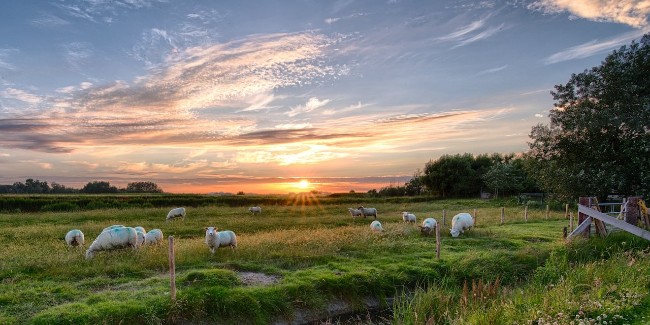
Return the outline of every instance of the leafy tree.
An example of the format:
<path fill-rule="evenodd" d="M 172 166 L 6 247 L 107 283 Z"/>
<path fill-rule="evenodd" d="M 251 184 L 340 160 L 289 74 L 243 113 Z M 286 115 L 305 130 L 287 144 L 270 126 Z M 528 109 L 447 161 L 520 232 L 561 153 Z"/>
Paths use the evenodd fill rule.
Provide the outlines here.
<path fill-rule="evenodd" d="M 629 46 L 624 46 L 607 56 L 601 65 L 572 76 L 565 85 L 556 85 L 551 94 L 556 102 L 549 115 L 550 125 L 536 125 L 531 130 L 528 155 L 532 160 L 527 167 L 543 188 L 561 197 L 568 198 L 584 195 L 596 195 L 600 197 L 613 193 L 626 195 L 650 193 L 650 89 L 650 35 L 645 34 L 639 43 L 634 42 Z"/>
<path fill-rule="evenodd" d="M 425 164 L 424 173 L 422 181 L 429 191 L 434 194 L 438 194 L 443 197 L 454 196 L 467 196 L 479 193 L 482 183 L 477 171 L 472 168 L 472 164 L 475 163 L 474 158 L 471 154 L 466 153 L 462 155 L 444 155 L 435 161 L 430 161 Z"/>
<path fill-rule="evenodd" d="M 488 187 L 489 188 L 494 190 L 495 198 L 498 197 L 499 190 L 506 192 L 521 189 L 521 179 L 512 163 L 496 163 L 489 168 L 482 176 L 482 177 Z"/>
<path fill-rule="evenodd" d="M 81 192 L 86 193 L 92 194 L 105 193 L 116 193 L 119 191 L 118 190 L 115 186 L 111 186 L 109 182 L 103 181 L 94 181 L 86 184 L 81 190 Z"/>
<path fill-rule="evenodd" d="M 141 182 L 132 182 L 127 184 L 126 190 L 127 192 L 138 193 L 161 193 L 163 192 L 161 188 L 159 188 L 157 184 L 153 182 L 147 181 L 143 181 Z"/>

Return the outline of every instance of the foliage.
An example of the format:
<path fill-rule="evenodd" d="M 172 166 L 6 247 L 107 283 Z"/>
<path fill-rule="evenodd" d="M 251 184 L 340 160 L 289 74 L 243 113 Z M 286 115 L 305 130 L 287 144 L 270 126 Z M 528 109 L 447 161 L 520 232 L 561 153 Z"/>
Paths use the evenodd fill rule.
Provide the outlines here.
<path fill-rule="evenodd" d="M 117 187 L 113 186 L 111 186 L 109 182 L 105 181 L 94 181 L 87 183 L 81 190 L 81 192 L 90 194 L 111 193 L 117 193 L 118 191 Z"/>
<path fill-rule="evenodd" d="M 650 141 L 650 130 L 647 125 L 650 120 L 650 62 L 650 35 L 646 34 L 640 41 L 623 47 L 607 56 L 601 65 L 572 76 L 566 84 L 556 85 L 552 95 L 556 102 L 549 115 L 550 125 L 536 125 L 531 131 L 528 155 L 533 159 L 528 169 L 545 189 L 565 198 L 592 195 L 603 197 L 609 194 L 636 195 L 646 195 L 650 193 Z"/>
<path fill-rule="evenodd" d="M 148 181 L 143 181 L 139 182 L 134 182 L 128 183 L 126 188 L 126 192 L 135 193 L 162 193 L 163 191 L 156 183 Z"/>

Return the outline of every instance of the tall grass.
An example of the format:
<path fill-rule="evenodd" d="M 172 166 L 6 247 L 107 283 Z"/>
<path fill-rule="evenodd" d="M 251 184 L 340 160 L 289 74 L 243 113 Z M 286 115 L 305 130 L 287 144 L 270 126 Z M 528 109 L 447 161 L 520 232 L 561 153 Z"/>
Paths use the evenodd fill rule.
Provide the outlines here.
<path fill-rule="evenodd" d="M 498 281 L 500 287 L 514 288 L 531 278 L 537 268 L 544 265 L 553 250 L 562 247 L 561 228 L 566 224 L 562 211 L 554 211 L 548 221 L 543 210 L 529 209 L 528 224 L 523 220 L 523 206 L 508 206 L 506 224 L 500 225 L 501 203 L 472 200 L 373 202 L 386 231 L 380 234 L 372 233 L 368 226 L 370 220 L 350 217 L 346 208 L 366 204 L 320 200 L 316 197 L 295 198 L 287 205 L 264 205 L 262 216 L 253 216 L 243 207 L 217 206 L 188 207 L 185 221 L 164 222 L 168 208 L 150 208 L 109 209 L 70 212 L 12 213 L 0 214 L 0 242 L 5 244 L 0 253 L 0 323 L 74 324 L 129 323 L 217 322 L 227 324 L 266 324 L 279 317 L 290 318 L 297 309 L 324 309 L 333 301 L 341 300 L 360 309 L 364 308 L 363 299 L 368 297 L 389 298 L 404 288 L 411 290 L 424 283 L 440 284 L 450 292 L 468 283 L 471 291 L 472 283 L 493 284 Z M 86 234 L 87 247 L 103 228 L 112 224 L 160 228 L 166 236 L 175 236 L 178 298 L 173 304 L 169 298 L 167 244 L 135 250 L 100 252 L 92 261 L 85 261 L 82 249 L 65 247 L 63 238 L 68 229 L 79 228 Z M 435 239 L 421 236 L 416 226 L 401 223 L 401 211 L 415 212 L 419 221 L 433 216 L 441 222 L 443 208 L 447 214 L 447 228 L 442 229 L 442 260 L 435 260 Z M 237 232 L 239 245 L 236 250 L 220 249 L 212 256 L 203 241 L 206 225 Z M 457 212 L 472 212 L 478 208 L 477 227 L 457 239 L 448 235 L 451 218 Z M 237 275 L 245 270 L 277 276 L 279 282 L 269 285 L 245 285 Z M 442 302 L 463 296 L 459 294 L 435 298 Z M 419 297 L 428 289 L 422 289 L 413 295 Z M 450 309 L 449 320 L 457 316 Z"/>

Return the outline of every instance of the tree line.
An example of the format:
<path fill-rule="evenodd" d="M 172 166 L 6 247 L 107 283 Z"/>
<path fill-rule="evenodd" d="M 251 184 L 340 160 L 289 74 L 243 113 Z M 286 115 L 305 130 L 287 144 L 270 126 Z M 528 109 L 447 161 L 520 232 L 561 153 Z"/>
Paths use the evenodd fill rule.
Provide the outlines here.
<path fill-rule="evenodd" d="M 126 188 L 120 188 L 113 186 L 108 181 L 95 181 L 89 182 L 80 189 L 65 186 L 55 182 L 50 184 L 46 181 L 42 181 L 29 178 L 24 183 L 20 182 L 16 182 L 10 185 L 0 185 L 0 194 L 71 194 L 75 193 L 96 194 L 125 193 L 163 193 L 163 190 L 156 183 L 148 181 L 131 182 L 127 184 Z"/>

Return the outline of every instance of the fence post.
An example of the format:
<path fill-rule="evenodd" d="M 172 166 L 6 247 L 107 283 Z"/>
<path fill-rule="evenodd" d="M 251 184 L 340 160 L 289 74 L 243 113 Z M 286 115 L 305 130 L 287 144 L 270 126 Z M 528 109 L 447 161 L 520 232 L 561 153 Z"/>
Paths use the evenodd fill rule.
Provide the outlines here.
<path fill-rule="evenodd" d="M 440 249 L 441 244 L 440 235 L 439 224 L 436 224 L 436 259 L 440 260 Z"/>
<path fill-rule="evenodd" d="M 567 228 L 568 227 L 563 227 L 563 238 L 566 239 L 568 235 Z"/>
<path fill-rule="evenodd" d="M 175 258 L 174 237 L 172 236 L 168 236 L 169 240 L 169 257 L 170 279 L 170 293 L 171 301 L 174 302 L 176 301 L 176 294 L 175 271 Z"/>
<path fill-rule="evenodd" d="M 592 197 L 579 197 L 579 204 L 580 204 L 587 207 L 592 208 Z M 578 212 L 578 225 L 582 224 L 584 220 L 588 217 L 586 214 Z M 589 224 L 583 234 L 584 237 L 589 238 L 591 230 L 591 224 Z"/>
<path fill-rule="evenodd" d="M 566 204 L 565 207 L 565 219 L 568 219 L 569 217 L 569 204 Z"/>
<path fill-rule="evenodd" d="M 546 208 L 546 213 L 545 217 L 547 221 L 549 218 L 549 206 L 547 203 Z"/>
<path fill-rule="evenodd" d="M 569 220 L 570 220 L 569 224 L 570 228 L 571 233 L 574 229 L 574 224 L 573 226 L 574 220 L 573 213 L 571 210 Z"/>
<path fill-rule="evenodd" d="M 528 220 L 528 207 L 526 204 L 524 212 L 524 217 L 526 223 Z"/>
<path fill-rule="evenodd" d="M 474 209 L 473 212 L 474 212 L 473 216 L 474 220 L 474 226 L 476 226 L 477 222 L 477 209 Z"/>
<path fill-rule="evenodd" d="M 446 209 L 443 209 L 443 225 L 446 225 Z"/>
<path fill-rule="evenodd" d="M 505 215 L 505 207 L 502 207 L 501 210 L 501 225 L 505 224 L 504 223 Z"/>

